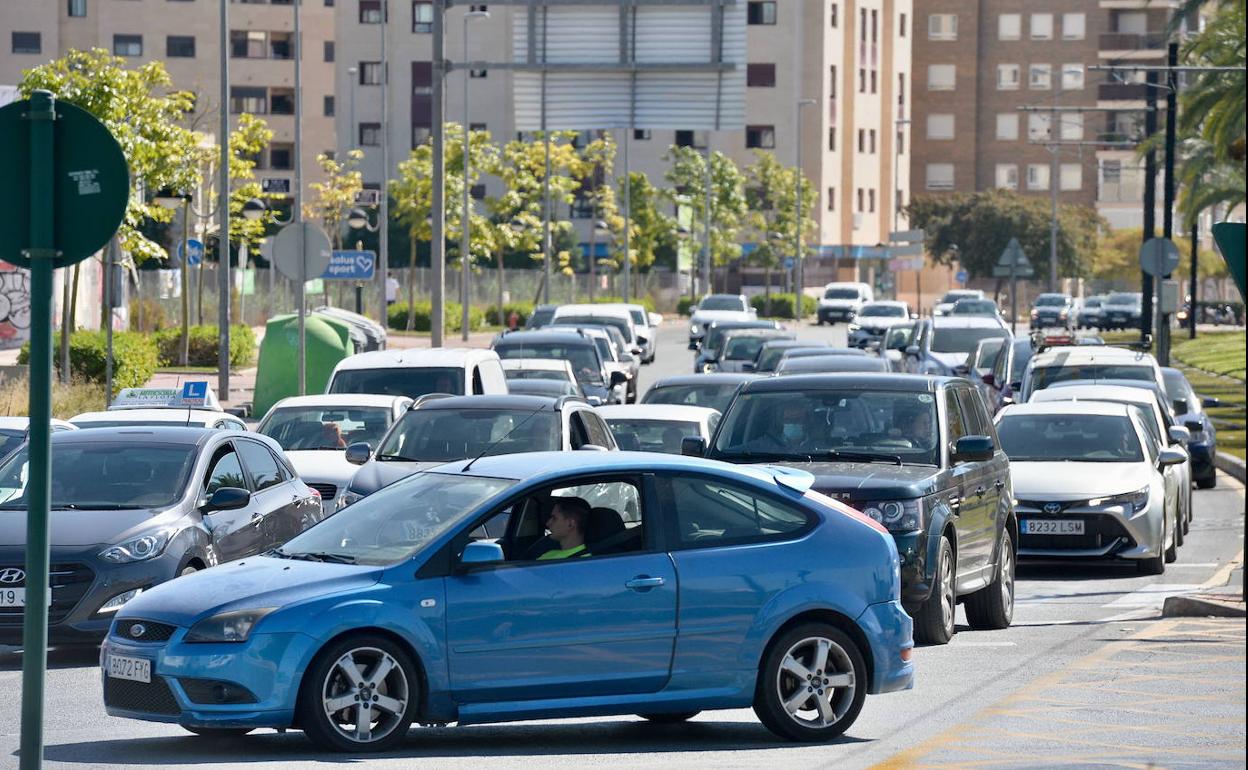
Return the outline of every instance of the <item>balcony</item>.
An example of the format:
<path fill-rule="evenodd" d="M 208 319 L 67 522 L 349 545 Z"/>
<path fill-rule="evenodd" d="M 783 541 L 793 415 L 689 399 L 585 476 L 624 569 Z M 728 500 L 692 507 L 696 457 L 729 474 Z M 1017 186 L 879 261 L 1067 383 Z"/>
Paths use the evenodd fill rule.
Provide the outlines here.
<path fill-rule="evenodd" d="M 1099 101 L 1110 101 L 1119 102 L 1123 101 L 1142 102 L 1147 98 L 1148 85 L 1141 83 L 1103 83 L 1098 85 L 1098 91 L 1097 96 Z"/>
<path fill-rule="evenodd" d="M 1168 39 L 1164 33 L 1105 33 L 1098 36 L 1098 56 L 1103 59 L 1150 59 L 1165 56 Z"/>

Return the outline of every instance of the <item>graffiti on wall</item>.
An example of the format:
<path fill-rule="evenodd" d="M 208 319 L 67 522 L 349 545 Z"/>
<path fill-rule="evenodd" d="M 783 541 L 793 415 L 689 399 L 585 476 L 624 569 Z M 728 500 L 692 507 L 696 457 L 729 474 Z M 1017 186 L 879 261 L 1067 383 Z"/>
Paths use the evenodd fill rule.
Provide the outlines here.
<path fill-rule="evenodd" d="M 28 271 L 0 261 L 0 348 L 17 348 L 29 340 L 31 315 L 30 298 L 30 280 Z"/>

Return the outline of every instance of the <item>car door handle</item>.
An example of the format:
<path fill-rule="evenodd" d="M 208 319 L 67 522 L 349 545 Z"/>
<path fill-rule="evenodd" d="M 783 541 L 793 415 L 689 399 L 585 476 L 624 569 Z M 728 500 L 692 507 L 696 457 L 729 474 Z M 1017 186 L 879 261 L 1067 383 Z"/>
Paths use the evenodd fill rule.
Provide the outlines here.
<path fill-rule="evenodd" d="M 665 579 L 661 577 L 638 576 L 630 580 L 626 581 L 625 586 L 630 589 L 637 591 L 644 591 L 665 585 Z"/>
<path fill-rule="evenodd" d="M 264 518 L 264 514 L 258 511 L 253 513 L 251 517 L 250 522 L 252 525 L 259 526 L 262 522 Z"/>
<path fill-rule="evenodd" d="M 977 497 L 981 497 L 985 495 L 987 491 L 987 487 L 980 485 L 975 489 L 975 493 Z"/>
<path fill-rule="evenodd" d="M 1002 480 L 997 480 L 994 484 L 995 488 L 1000 489 L 1001 489 L 1005 486 L 1005 482 Z"/>

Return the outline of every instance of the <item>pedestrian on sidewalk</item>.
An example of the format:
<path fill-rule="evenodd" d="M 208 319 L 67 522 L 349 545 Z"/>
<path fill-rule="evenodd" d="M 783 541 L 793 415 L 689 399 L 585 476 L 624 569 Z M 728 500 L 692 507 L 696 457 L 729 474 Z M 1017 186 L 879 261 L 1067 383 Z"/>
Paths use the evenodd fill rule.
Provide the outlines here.
<path fill-rule="evenodd" d="M 397 295 L 400 288 L 400 283 L 395 277 L 393 272 L 389 272 L 386 279 L 385 290 L 386 303 L 388 307 L 394 305 L 397 300 Z"/>

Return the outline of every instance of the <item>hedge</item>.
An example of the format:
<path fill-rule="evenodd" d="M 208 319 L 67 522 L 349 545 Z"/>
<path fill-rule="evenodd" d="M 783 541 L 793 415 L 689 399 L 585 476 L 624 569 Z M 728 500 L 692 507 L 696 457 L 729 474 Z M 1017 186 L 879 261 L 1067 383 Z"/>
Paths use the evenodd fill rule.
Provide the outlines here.
<path fill-rule="evenodd" d="M 487 324 L 498 326 L 507 326 L 509 318 L 514 311 L 518 317 L 518 327 L 523 327 L 534 310 L 534 304 L 530 302 L 513 302 L 504 304 L 502 316 L 500 319 L 496 305 L 489 305 L 484 312 L 484 317 Z"/>
<path fill-rule="evenodd" d="M 794 293 L 771 293 L 770 298 L 770 313 L 766 313 L 765 309 L 767 300 L 766 295 L 760 294 L 752 297 L 750 301 L 760 317 L 768 317 L 780 319 L 792 319 L 794 315 Z M 813 315 L 817 309 L 817 299 L 803 294 L 803 316 Z"/>
<path fill-rule="evenodd" d="M 198 325 L 189 327 L 188 366 L 216 366 L 218 362 L 218 327 L 214 325 Z M 257 348 L 254 332 L 247 325 L 235 324 L 230 326 L 230 366 L 235 367 L 248 366 L 254 362 Z M 157 343 L 160 366 L 180 366 L 180 328 L 165 328 L 152 335 Z"/>
<path fill-rule="evenodd" d="M 401 331 L 407 329 L 408 307 L 407 302 L 397 302 L 389 307 L 387 315 L 389 328 Z M 426 332 L 431 331 L 431 315 L 432 311 L 430 302 L 418 301 L 415 305 L 413 331 Z M 457 303 L 447 303 L 444 310 L 445 327 L 447 331 L 460 331 L 462 327 L 462 306 Z M 480 307 L 470 307 L 470 329 L 480 328 L 485 322 L 485 312 Z"/>
<path fill-rule="evenodd" d="M 677 315 L 687 316 L 691 315 L 692 306 L 696 304 L 696 300 L 687 296 L 681 296 L 677 303 Z"/>
<path fill-rule="evenodd" d="M 144 386 L 158 368 L 158 350 L 153 335 L 146 335 L 135 332 L 113 332 L 113 380 L 115 393 L 123 388 Z M 70 368 L 71 380 L 104 383 L 106 376 L 107 344 L 105 331 L 74 331 L 69 338 Z M 26 343 L 19 352 L 18 364 L 29 365 L 30 343 Z M 54 365 L 58 370 L 60 366 L 59 346 L 60 335 L 56 334 L 53 341 Z"/>

